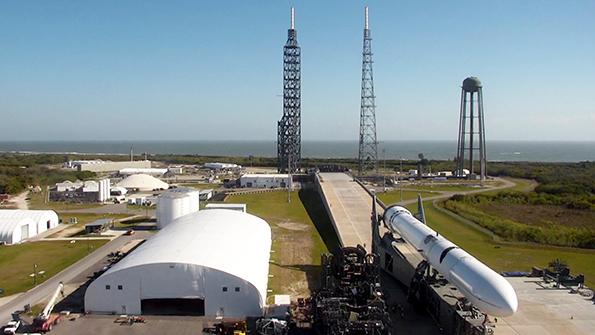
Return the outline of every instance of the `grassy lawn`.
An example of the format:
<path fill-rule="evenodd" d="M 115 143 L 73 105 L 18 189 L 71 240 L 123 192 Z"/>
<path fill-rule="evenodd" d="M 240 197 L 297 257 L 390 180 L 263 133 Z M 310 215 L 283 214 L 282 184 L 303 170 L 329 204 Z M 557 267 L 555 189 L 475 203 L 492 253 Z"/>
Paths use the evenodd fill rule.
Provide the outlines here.
<path fill-rule="evenodd" d="M 44 200 L 47 196 L 47 193 L 44 189 L 41 193 L 34 193 L 30 192 L 29 195 L 30 200 L 28 201 L 29 209 L 48 209 L 57 211 L 64 210 L 79 209 L 94 208 L 102 206 L 98 203 L 85 203 L 77 204 L 79 203 L 57 202 L 51 202 L 45 203 Z"/>
<path fill-rule="evenodd" d="M 273 240 L 271 258 L 274 262 L 270 267 L 270 274 L 274 276 L 269 281 L 269 289 L 273 290 L 273 294 L 290 294 L 294 296 L 306 296 L 318 286 L 320 271 L 320 254 L 335 248 L 338 244 L 332 226 L 317 192 L 312 190 L 291 191 L 291 200 L 289 204 L 287 192 L 282 191 L 251 194 L 230 195 L 225 202 L 238 203 L 246 203 L 248 212 L 262 218 L 268 222 L 272 230 Z M 331 237 L 323 241 L 323 238 Z"/>
<path fill-rule="evenodd" d="M 29 277 L 33 270 L 34 263 L 38 265 L 37 271 L 45 271 L 44 276 L 38 276 L 38 283 L 42 282 L 51 277 L 70 265 L 74 263 L 107 242 L 102 240 L 93 240 L 85 242 L 79 241 L 71 244 L 69 241 L 53 241 L 33 242 L 10 246 L 0 246 L 0 272 L 2 275 L 0 278 L 0 287 L 5 290 L 4 296 L 25 291 L 33 287 L 33 278 Z"/>
<path fill-rule="evenodd" d="M 480 188 L 479 184 L 470 185 L 472 184 L 450 183 L 424 183 L 422 184 L 414 184 L 410 185 L 404 184 L 403 187 L 405 189 L 419 191 L 424 191 L 447 192 L 470 191 Z"/>
<path fill-rule="evenodd" d="M 378 198 L 387 205 L 396 203 L 400 202 L 400 192 L 399 189 L 383 193 L 379 192 L 377 194 Z M 407 190 L 403 189 L 402 194 L 403 192 L 403 201 L 414 199 L 417 199 L 417 195 L 421 193 L 422 199 L 427 197 L 439 195 L 439 192 L 434 193 L 430 192 L 420 191 Z"/>
<path fill-rule="evenodd" d="M 58 212 L 59 217 L 63 223 L 68 224 L 68 227 L 61 231 L 54 233 L 48 237 L 65 237 L 75 235 L 84 229 L 85 224 L 93 222 L 99 219 L 109 218 L 116 219 L 120 219 L 125 218 L 131 216 L 130 214 L 116 214 L 94 213 L 73 213 L 69 212 L 67 213 L 61 212 L 63 213 Z M 74 224 L 69 224 L 70 220 L 73 217 L 77 218 L 78 223 Z"/>
<path fill-rule="evenodd" d="M 514 270 L 525 271 L 530 271 L 532 266 L 544 267 L 555 258 L 560 258 L 567 262 L 573 274 L 583 273 L 588 286 L 595 287 L 595 250 L 557 247 L 524 243 L 499 243 L 494 241 L 491 236 L 436 210 L 431 202 L 424 202 L 425 211 L 428 222 L 431 227 L 497 271 L 510 271 Z M 416 211 L 416 204 L 407 207 L 411 210 Z"/>

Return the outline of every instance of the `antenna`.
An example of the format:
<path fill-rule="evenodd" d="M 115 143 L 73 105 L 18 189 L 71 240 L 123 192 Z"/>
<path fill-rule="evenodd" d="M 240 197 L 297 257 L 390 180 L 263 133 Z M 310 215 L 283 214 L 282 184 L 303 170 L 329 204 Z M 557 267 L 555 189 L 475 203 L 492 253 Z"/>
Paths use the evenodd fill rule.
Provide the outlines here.
<path fill-rule="evenodd" d="M 295 28 L 295 8 L 293 7 L 291 7 L 291 27 L 290 29 L 294 30 Z"/>
<path fill-rule="evenodd" d="M 369 29 L 368 18 L 368 6 L 366 6 L 365 9 L 365 29 Z"/>

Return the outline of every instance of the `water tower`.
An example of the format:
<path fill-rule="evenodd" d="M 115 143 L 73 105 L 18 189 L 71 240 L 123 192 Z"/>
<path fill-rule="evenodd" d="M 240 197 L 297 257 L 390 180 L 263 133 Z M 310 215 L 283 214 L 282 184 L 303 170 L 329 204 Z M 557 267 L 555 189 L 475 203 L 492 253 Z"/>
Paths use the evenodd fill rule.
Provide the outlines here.
<path fill-rule="evenodd" d="M 463 82 L 461 93 L 461 100 L 458 143 L 457 154 L 456 158 L 457 166 L 455 173 L 457 177 L 462 177 L 466 176 L 470 177 L 479 176 L 481 180 L 485 180 L 487 174 L 486 165 L 485 132 L 484 117 L 484 113 L 481 81 L 475 77 L 468 77 Z M 474 163 L 477 159 L 479 162 L 479 171 L 476 171 Z M 467 169 L 468 173 L 463 170 Z"/>

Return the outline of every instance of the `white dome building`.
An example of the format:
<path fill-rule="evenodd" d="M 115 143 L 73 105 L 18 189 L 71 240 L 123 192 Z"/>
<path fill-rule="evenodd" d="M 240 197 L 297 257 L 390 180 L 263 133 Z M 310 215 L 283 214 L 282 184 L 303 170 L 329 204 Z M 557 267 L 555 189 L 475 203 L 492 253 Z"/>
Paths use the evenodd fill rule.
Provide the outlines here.
<path fill-rule="evenodd" d="M 155 177 L 145 174 L 135 174 L 127 177 L 121 181 L 116 185 L 119 187 L 123 187 L 127 189 L 136 189 L 140 191 L 149 191 L 163 189 L 168 189 L 169 185 Z"/>
<path fill-rule="evenodd" d="M 6 240 L 0 236 L 0 241 L 4 241 L 8 244 L 19 243 L 24 239 L 29 238 L 53 228 L 59 224 L 59 219 L 57 214 L 52 210 L 7 210 L 0 210 L 0 230 L 4 230 L 5 234 L 12 229 L 16 221 L 22 227 L 22 231 L 11 238 L 12 242 L 9 242 L 7 237 Z M 23 223 L 25 219 L 28 219 L 32 222 Z M 12 228 L 1 228 L 4 226 L 11 226 Z"/>
<path fill-rule="evenodd" d="M 90 313 L 199 315 L 233 317 L 262 316 L 266 299 L 271 241 L 271 229 L 264 220 L 250 214 L 227 210 L 210 210 L 189 214 L 174 221 L 90 284 L 85 295 L 85 311 Z"/>

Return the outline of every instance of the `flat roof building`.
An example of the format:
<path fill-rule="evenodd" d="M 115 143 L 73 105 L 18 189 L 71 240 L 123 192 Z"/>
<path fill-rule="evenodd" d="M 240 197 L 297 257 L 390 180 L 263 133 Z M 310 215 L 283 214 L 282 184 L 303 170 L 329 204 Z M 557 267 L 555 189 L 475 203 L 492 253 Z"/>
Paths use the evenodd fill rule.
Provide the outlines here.
<path fill-rule="evenodd" d="M 232 210 L 246 213 L 247 211 L 247 206 L 246 204 L 234 203 L 210 203 L 205 206 L 205 209 L 209 210 L 214 209 L 219 209 Z"/>
<path fill-rule="evenodd" d="M 210 210 L 193 213 L 179 218 L 168 225 L 90 284 L 85 294 L 85 312 L 96 313 L 178 315 L 196 315 L 234 317 L 262 316 L 266 301 L 271 241 L 271 231 L 267 222 L 250 214 L 226 210 Z"/>
<path fill-rule="evenodd" d="M 289 174 L 245 174 L 240 177 L 240 186 L 250 188 L 285 188 L 291 185 L 291 180 Z"/>

